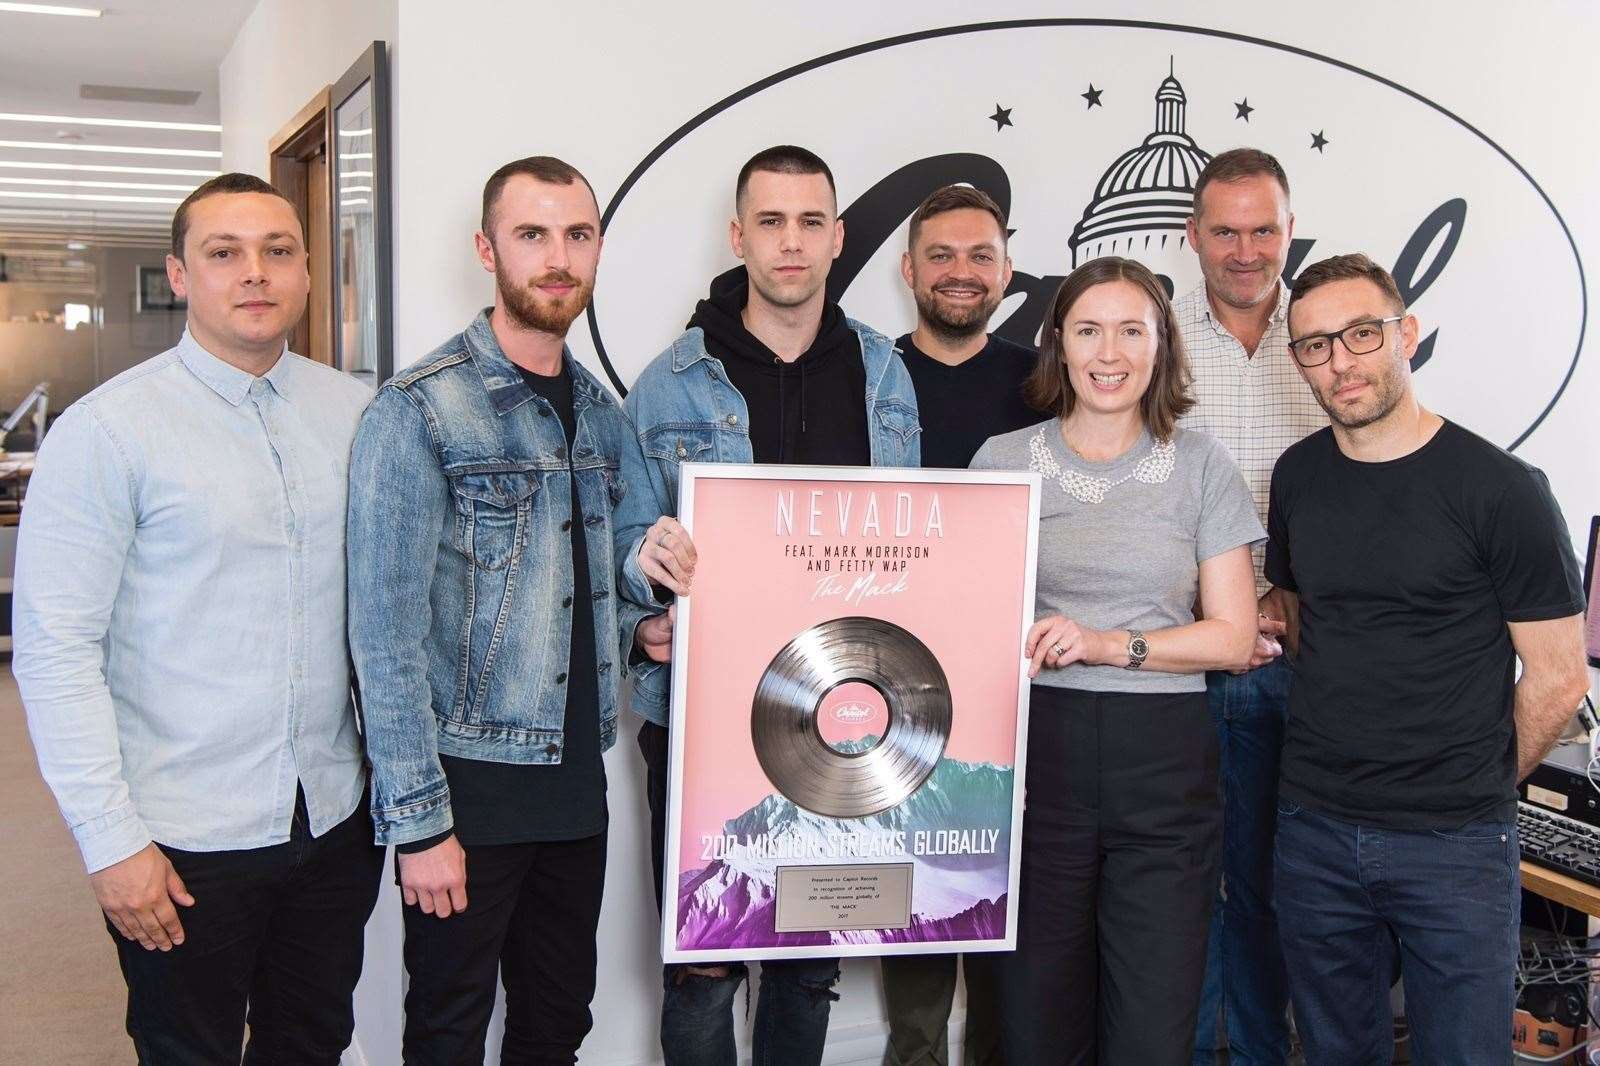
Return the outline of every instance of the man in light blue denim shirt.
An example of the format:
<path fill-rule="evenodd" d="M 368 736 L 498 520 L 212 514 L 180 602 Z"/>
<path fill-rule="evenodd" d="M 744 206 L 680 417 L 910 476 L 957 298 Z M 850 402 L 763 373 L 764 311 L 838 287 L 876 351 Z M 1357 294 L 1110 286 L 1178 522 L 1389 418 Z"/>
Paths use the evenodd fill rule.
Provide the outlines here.
<path fill-rule="evenodd" d="M 627 399 L 661 509 L 676 514 L 680 464 L 686 461 L 908 466 L 920 465 L 920 428 L 912 382 L 888 337 L 847 318 L 827 295 L 825 281 L 844 240 L 832 175 L 824 161 L 803 147 L 777 146 L 753 156 L 738 175 L 730 243 L 744 265 L 717 277 L 683 333 L 644 370 Z M 821 1059 L 839 969 L 834 958 L 771 960 L 762 966 L 762 986 L 754 1026 L 753 1061 L 760 1066 L 815 1066 Z M 746 966 L 666 966 L 661 1034 L 666 1066 L 733 1066 L 736 1059 L 731 1006 Z M 646 762 L 656 886 L 661 891 L 667 780 L 670 616 L 658 616 L 637 627 L 632 707 L 646 720 L 637 738 Z M 682 526 L 665 517 L 652 528 L 643 551 L 646 564 L 666 589 L 683 595 L 690 586 L 695 552 Z"/>
<path fill-rule="evenodd" d="M 586 179 L 561 159 L 534 156 L 503 165 L 485 184 L 476 248 L 482 265 L 496 280 L 495 305 L 379 392 L 361 424 L 353 452 L 349 520 L 351 646 L 360 681 L 374 779 L 372 809 L 380 842 L 396 844 L 409 982 L 403 1043 L 407 1063 L 481 1062 L 498 983 L 503 979 L 507 999 L 502 1062 L 571 1063 L 590 1025 L 608 824 L 603 753 L 615 741 L 620 632 L 629 644 L 644 610 L 621 601 L 654 604 L 637 552 L 645 531 L 659 516 L 633 428 L 612 396 L 564 347 L 568 327 L 588 304 L 601 248 L 599 209 Z"/>
<path fill-rule="evenodd" d="M 14 664 L 40 766 L 77 840 L 117 946 L 128 989 L 127 1027 L 142 1064 L 209 1064 L 240 1059 L 248 1006 L 251 1041 L 245 1060 L 335 1065 L 352 1033 L 351 993 L 361 971 L 363 929 L 375 900 L 382 857 L 360 805 L 365 781 L 344 636 L 344 519 L 349 446 L 370 392 L 352 379 L 286 351 L 286 337 L 303 313 L 310 287 L 302 227 L 293 206 L 264 181 L 230 173 L 200 186 L 175 214 L 168 278 L 188 303 L 188 327 L 178 346 L 106 382 L 64 412 L 43 443 L 24 508 L 16 563 Z"/>

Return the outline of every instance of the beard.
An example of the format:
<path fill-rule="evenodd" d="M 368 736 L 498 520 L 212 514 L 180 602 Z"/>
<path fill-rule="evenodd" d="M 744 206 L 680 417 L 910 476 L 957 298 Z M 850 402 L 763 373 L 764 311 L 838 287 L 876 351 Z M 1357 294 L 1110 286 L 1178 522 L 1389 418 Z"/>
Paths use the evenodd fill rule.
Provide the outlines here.
<path fill-rule="evenodd" d="M 1392 351 L 1393 360 L 1377 376 L 1351 374 L 1335 380 L 1326 396 L 1319 390 L 1314 390 L 1319 404 L 1333 421 L 1347 429 L 1359 429 L 1380 421 L 1391 413 L 1404 397 L 1406 391 L 1401 366 L 1404 360 L 1401 342 L 1397 339 Z M 1341 388 L 1357 380 L 1364 380 L 1371 386 L 1373 395 L 1367 403 L 1353 408 L 1339 408 L 1331 398 Z"/>
<path fill-rule="evenodd" d="M 1239 278 L 1230 275 L 1225 268 L 1218 272 L 1218 278 L 1205 277 L 1209 288 L 1224 303 L 1237 310 L 1248 311 L 1258 307 L 1269 298 L 1275 299 L 1281 270 L 1263 270 L 1261 282 L 1253 287 L 1247 287 L 1248 283 Z"/>
<path fill-rule="evenodd" d="M 975 304 L 964 306 L 950 306 L 942 302 L 937 288 L 914 290 L 914 297 L 921 321 L 925 321 L 935 334 L 949 340 L 965 340 L 986 331 L 989 320 L 1002 302 L 1002 296 L 981 283 L 964 281 L 960 287 L 980 289 L 982 298 Z"/>
<path fill-rule="evenodd" d="M 506 315 L 521 328 L 564 337 L 572 323 L 587 307 L 593 292 L 593 279 L 585 282 L 565 271 L 551 271 L 520 285 L 497 267 L 496 284 Z M 553 300 L 541 296 L 535 287 L 550 283 L 563 283 L 575 286 L 565 297 Z"/>

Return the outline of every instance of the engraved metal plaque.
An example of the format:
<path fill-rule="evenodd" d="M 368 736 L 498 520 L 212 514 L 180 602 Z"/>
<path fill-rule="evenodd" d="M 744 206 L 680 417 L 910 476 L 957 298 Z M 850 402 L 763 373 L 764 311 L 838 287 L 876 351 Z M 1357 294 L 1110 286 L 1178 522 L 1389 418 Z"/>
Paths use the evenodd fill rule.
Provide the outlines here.
<path fill-rule="evenodd" d="M 913 866 L 910 862 L 885 864 L 781 866 L 777 868 L 774 931 L 779 933 L 869 929 L 899 929 L 910 925 Z"/>

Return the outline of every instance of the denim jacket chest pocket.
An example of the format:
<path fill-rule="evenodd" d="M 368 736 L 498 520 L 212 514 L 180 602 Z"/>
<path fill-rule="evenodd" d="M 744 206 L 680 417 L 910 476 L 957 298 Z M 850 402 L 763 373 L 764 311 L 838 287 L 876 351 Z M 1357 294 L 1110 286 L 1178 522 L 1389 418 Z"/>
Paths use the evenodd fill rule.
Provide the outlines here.
<path fill-rule="evenodd" d="M 911 447 L 922 431 L 917 410 L 905 401 L 892 400 L 881 400 L 873 406 L 878 429 L 877 440 L 879 454 L 874 455 L 874 465 L 886 466 L 915 465 L 910 462 Z"/>
<path fill-rule="evenodd" d="M 451 474 L 449 480 L 456 511 L 454 545 L 477 569 L 502 570 L 519 557 L 528 540 L 534 499 L 540 480 L 536 473 L 524 471 L 494 471 Z"/>
<path fill-rule="evenodd" d="M 683 463 L 718 461 L 717 434 L 724 431 L 714 424 L 695 425 L 669 424 L 652 429 L 641 440 L 641 449 L 647 460 L 657 464 L 666 481 L 673 500 L 677 498 L 680 468 Z"/>

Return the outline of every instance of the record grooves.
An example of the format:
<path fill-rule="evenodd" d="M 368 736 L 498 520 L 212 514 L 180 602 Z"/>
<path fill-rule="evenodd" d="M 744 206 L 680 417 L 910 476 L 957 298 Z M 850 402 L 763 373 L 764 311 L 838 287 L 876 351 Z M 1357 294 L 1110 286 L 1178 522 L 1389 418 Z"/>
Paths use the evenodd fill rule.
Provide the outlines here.
<path fill-rule="evenodd" d="M 808 811 L 835 818 L 865 817 L 895 806 L 915 792 L 940 763 L 953 721 L 948 679 L 931 651 L 909 631 L 881 619 L 852 616 L 831 619 L 804 630 L 776 654 L 759 681 L 752 704 L 751 731 L 755 753 L 765 774 L 784 796 Z M 888 727 L 875 745 L 864 751 L 847 754 L 826 744 L 817 725 L 818 710 L 830 690 L 850 682 L 868 683 L 882 695 L 888 708 Z"/>

